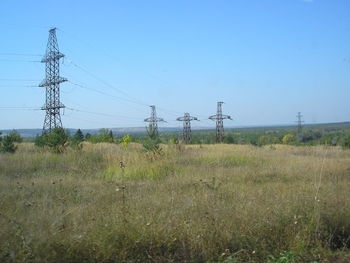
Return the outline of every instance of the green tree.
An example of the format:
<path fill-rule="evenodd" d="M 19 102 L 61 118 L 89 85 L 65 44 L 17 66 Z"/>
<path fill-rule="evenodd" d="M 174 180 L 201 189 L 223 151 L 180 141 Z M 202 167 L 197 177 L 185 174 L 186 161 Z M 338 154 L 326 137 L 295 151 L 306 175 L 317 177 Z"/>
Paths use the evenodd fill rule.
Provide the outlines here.
<path fill-rule="evenodd" d="M 271 140 L 270 136 L 264 135 L 262 136 L 260 136 L 257 143 L 259 147 L 260 146 L 267 145 L 267 144 L 271 144 Z"/>
<path fill-rule="evenodd" d="M 82 149 L 82 143 L 84 140 L 84 135 L 80 129 L 78 129 L 74 135 L 70 138 L 70 146 L 75 149 L 79 150 Z"/>
<path fill-rule="evenodd" d="M 84 135 L 80 129 L 79 128 L 73 136 L 73 139 L 78 142 L 80 142 L 84 141 Z"/>
<path fill-rule="evenodd" d="M 13 139 L 10 135 L 5 135 L 1 141 L 0 148 L 0 152 L 4 152 L 13 153 L 15 152 L 17 148 L 14 143 Z"/>
<path fill-rule="evenodd" d="M 232 144 L 235 143 L 234 137 L 230 134 L 228 134 L 228 135 L 224 137 L 224 143 L 228 144 Z"/>
<path fill-rule="evenodd" d="M 65 148 L 66 148 L 66 144 L 68 140 L 68 135 L 66 131 L 62 128 L 54 128 L 47 136 L 47 140 L 46 142 L 49 147 L 56 153 L 60 153 L 64 152 Z"/>
<path fill-rule="evenodd" d="M 349 148 L 350 148 L 350 133 L 348 133 L 345 138 L 342 145 L 344 146 L 342 147 Z"/>
<path fill-rule="evenodd" d="M 65 151 L 67 145 L 68 139 L 68 135 L 66 131 L 62 128 L 53 128 L 50 133 L 46 133 L 42 135 L 35 138 L 35 145 L 41 147 L 48 146 L 53 152 L 57 153 L 61 153 Z"/>
<path fill-rule="evenodd" d="M 127 149 L 131 141 L 131 136 L 132 135 L 128 134 L 122 137 L 124 138 L 121 139 L 121 143 L 125 150 L 126 149 Z"/>
<path fill-rule="evenodd" d="M 37 135 L 34 140 L 34 145 L 38 147 L 42 147 L 46 146 L 46 137 L 45 139 L 46 134 L 42 135 Z"/>
<path fill-rule="evenodd" d="M 155 154 L 161 154 L 162 152 L 162 150 L 160 146 L 160 140 L 157 133 L 155 129 L 153 129 L 151 124 L 147 130 L 147 133 L 148 137 L 143 143 L 144 150 L 147 152 L 151 152 Z"/>
<path fill-rule="evenodd" d="M 179 141 L 175 136 L 171 136 L 169 140 L 169 144 L 174 145 L 179 143 Z"/>
<path fill-rule="evenodd" d="M 21 143 L 23 140 L 19 133 L 15 130 L 12 131 L 7 135 L 10 136 L 13 142 Z"/>
<path fill-rule="evenodd" d="M 296 139 L 294 134 L 287 134 L 283 137 L 282 142 L 285 144 L 289 144 L 295 142 Z"/>
<path fill-rule="evenodd" d="M 85 140 L 89 140 L 91 138 L 91 134 L 90 133 L 86 133 L 85 136 Z"/>

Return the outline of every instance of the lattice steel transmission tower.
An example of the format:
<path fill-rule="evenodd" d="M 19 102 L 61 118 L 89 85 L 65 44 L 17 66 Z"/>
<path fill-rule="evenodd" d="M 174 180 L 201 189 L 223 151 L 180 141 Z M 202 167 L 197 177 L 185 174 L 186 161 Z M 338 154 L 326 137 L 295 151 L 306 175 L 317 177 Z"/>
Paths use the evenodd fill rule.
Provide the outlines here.
<path fill-rule="evenodd" d="M 154 136 L 158 137 L 159 133 L 158 128 L 158 122 L 165 122 L 164 119 L 160 118 L 157 117 L 156 111 L 156 107 L 153 105 L 149 107 L 151 107 L 151 117 L 144 119 L 144 122 L 148 122 L 149 124 L 148 128 L 147 129 L 148 132 L 154 134 Z"/>
<path fill-rule="evenodd" d="M 223 115 L 222 112 L 222 104 L 225 102 L 217 102 L 217 114 L 209 117 L 210 120 L 215 120 L 216 122 L 216 141 L 217 143 L 221 143 L 223 140 L 224 135 L 223 120 L 226 119 L 232 120 L 232 118 L 228 115 Z"/>
<path fill-rule="evenodd" d="M 183 121 L 183 138 L 185 143 L 188 144 L 190 143 L 192 138 L 191 133 L 191 121 L 196 120 L 198 121 L 198 118 L 196 117 L 190 116 L 190 114 L 185 112 L 183 117 L 179 117 L 175 120 L 179 121 Z"/>
<path fill-rule="evenodd" d="M 297 126 L 297 133 L 298 135 L 302 133 L 302 123 L 305 121 L 302 121 L 302 117 L 303 117 L 301 114 L 301 112 L 298 112 L 297 117 L 296 115 L 297 119 L 297 122 L 296 120 Z"/>
<path fill-rule="evenodd" d="M 56 28 L 49 29 L 49 36 L 45 55 L 41 61 L 43 63 L 45 63 L 45 71 L 46 75 L 44 80 L 39 84 L 39 87 L 46 87 L 46 96 L 45 105 L 41 109 L 46 111 L 43 128 L 43 133 L 51 132 L 52 129 L 58 127 L 62 127 L 62 123 L 60 113 L 61 108 L 65 107 L 60 101 L 60 83 L 67 81 L 67 79 L 60 77 L 60 72 L 59 65 L 60 59 L 65 56 L 61 53 L 60 54 L 56 35 Z"/>

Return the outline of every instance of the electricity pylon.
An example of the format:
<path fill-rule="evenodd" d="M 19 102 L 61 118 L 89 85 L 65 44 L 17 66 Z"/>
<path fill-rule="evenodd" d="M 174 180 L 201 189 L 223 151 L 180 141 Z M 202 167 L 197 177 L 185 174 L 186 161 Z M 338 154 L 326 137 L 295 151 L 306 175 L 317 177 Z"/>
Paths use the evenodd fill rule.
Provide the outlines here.
<path fill-rule="evenodd" d="M 296 115 L 297 119 L 297 122 L 296 120 L 297 126 L 297 133 L 298 135 L 302 133 L 302 123 L 305 121 L 302 121 L 302 117 L 303 117 L 301 114 L 301 112 L 298 112 L 297 117 Z"/>
<path fill-rule="evenodd" d="M 175 120 L 179 121 L 183 121 L 183 138 L 185 143 L 188 144 L 191 142 L 191 137 L 192 139 L 191 132 L 191 121 L 196 120 L 198 121 L 198 118 L 196 117 L 190 116 L 190 114 L 185 112 L 183 117 L 179 117 Z"/>
<path fill-rule="evenodd" d="M 164 119 L 160 118 L 158 118 L 156 113 L 156 109 L 154 105 L 153 105 L 149 107 L 151 107 L 151 116 L 148 118 L 144 119 L 144 122 L 148 122 L 149 124 L 148 128 L 147 129 L 148 132 L 153 134 L 156 137 L 158 137 L 159 132 L 158 131 L 158 122 L 165 122 Z"/>
<path fill-rule="evenodd" d="M 65 107 L 60 101 L 60 83 L 67 81 L 67 79 L 60 77 L 59 64 L 59 60 L 65 56 L 61 52 L 60 54 L 56 34 L 56 28 L 49 29 L 49 37 L 45 54 L 41 61 L 43 63 L 45 63 L 45 71 L 46 75 L 44 80 L 39 84 L 39 87 L 46 87 L 46 96 L 45 105 L 41 109 L 46 111 L 45 119 L 43 126 L 43 133 L 51 132 L 52 129 L 58 127 L 62 128 L 62 123 L 60 113 L 60 109 Z"/>
<path fill-rule="evenodd" d="M 210 120 L 215 120 L 216 122 L 216 141 L 217 143 L 221 143 L 223 140 L 224 135 L 223 120 L 226 119 L 232 120 L 232 118 L 228 115 L 223 115 L 222 112 L 222 104 L 225 102 L 217 102 L 217 114 L 209 117 Z"/>

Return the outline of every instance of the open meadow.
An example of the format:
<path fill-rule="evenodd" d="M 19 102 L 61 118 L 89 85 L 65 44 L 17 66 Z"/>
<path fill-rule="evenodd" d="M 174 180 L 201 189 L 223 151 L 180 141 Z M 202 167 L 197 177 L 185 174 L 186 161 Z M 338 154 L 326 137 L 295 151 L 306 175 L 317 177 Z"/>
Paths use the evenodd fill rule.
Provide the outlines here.
<path fill-rule="evenodd" d="M 0 154 L 0 262 L 282 262 L 350 262 L 350 151 L 338 147 L 316 146 L 295 146 L 279 145 L 259 147 L 246 145 L 162 145 L 163 150 L 161 155 L 144 152 L 140 144 L 132 144 L 126 149 L 117 144 L 101 143 L 97 144 L 85 143 L 82 150 L 68 149 L 64 154 L 56 154 L 28 143 L 20 143 L 15 154 Z"/>

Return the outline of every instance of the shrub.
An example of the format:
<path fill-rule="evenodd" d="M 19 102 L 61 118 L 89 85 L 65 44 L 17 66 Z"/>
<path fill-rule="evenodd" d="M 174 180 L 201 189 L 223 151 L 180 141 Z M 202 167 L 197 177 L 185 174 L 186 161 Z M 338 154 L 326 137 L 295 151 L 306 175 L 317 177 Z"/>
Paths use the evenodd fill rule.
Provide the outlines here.
<path fill-rule="evenodd" d="M 57 153 L 61 153 L 65 151 L 67 144 L 68 139 L 68 135 L 66 131 L 62 128 L 53 128 L 50 133 L 44 133 L 43 135 L 35 137 L 35 145 L 41 147 L 48 146 L 53 152 Z"/>
<path fill-rule="evenodd" d="M 350 132 L 345 138 L 343 142 L 343 147 L 346 148 L 350 148 Z"/>
<path fill-rule="evenodd" d="M 14 144 L 13 138 L 9 135 L 7 135 L 3 137 L 3 138 L 0 142 L 0 152 L 4 152 L 13 153 L 15 152 L 17 148 Z"/>
<path fill-rule="evenodd" d="M 234 144 L 235 142 L 234 137 L 230 134 L 224 137 L 224 143 L 227 144 Z"/>
<path fill-rule="evenodd" d="M 84 135 L 80 129 L 79 128 L 73 136 L 73 139 L 78 142 L 80 142 L 84 141 Z"/>
<path fill-rule="evenodd" d="M 81 130 L 79 128 L 74 135 L 70 138 L 70 146 L 75 149 L 79 150 L 82 149 L 82 143 L 84 140 L 84 136 Z"/>
<path fill-rule="evenodd" d="M 289 144 L 295 142 L 296 138 L 295 139 L 295 135 L 291 134 L 287 134 L 283 137 L 282 142 L 285 144 Z"/>
<path fill-rule="evenodd" d="M 12 130 L 14 131 L 10 131 L 12 132 L 7 135 L 10 136 L 13 142 L 21 143 L 23 140 L 19 133 L 15 130 Z"/>
<path fill-rule="evenodd" d="M 86 140 L 87 139 L 92 143 L 99 143 L 103 142 L 112 143 L 114 142 L 114 138 L 113 133 L 111 130 L 107 129 L 101 129 L 97 135 L 89 135 L 89 137 L 86 136 Z"/>
<path fill-rule="evenodd" d="M 147 128 L 147 133 L 148 137 L 143 143 L 144 150 L 147 152 L 150 152 L 154 154 L 161 154 L 162 152 L 162 150 L 159 144 L 160 144 L 160 140 L 157 133 L 155 129 L 150 125 L 148 129 Z"/>
<path fill-rule="evenodd" d="M 121 143 L 125 150 L 126 149 L 127 149 L 131 141 L 131 136 L 132 135 L 128 134 L 126 135 L 121 139 Z"/>

